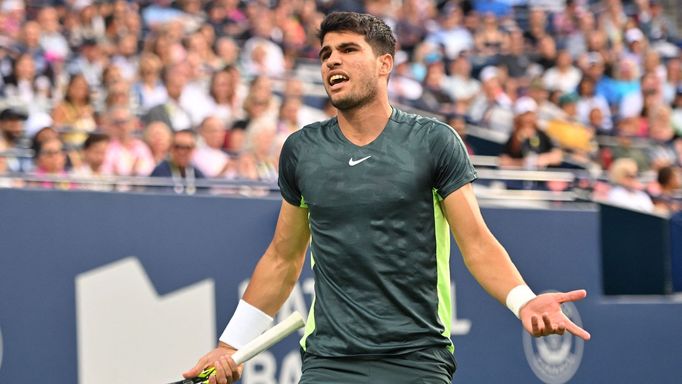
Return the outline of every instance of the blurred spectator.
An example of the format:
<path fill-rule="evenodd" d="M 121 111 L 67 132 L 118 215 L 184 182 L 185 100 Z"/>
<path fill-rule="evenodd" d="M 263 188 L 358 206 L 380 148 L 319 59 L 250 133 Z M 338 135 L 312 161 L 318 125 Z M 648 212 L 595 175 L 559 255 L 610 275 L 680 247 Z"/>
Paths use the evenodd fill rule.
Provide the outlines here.
<path fill-rule="evenodd" d="M 521 97 L 516 102 L 514 106 L 514 130 L 505 145 L 499 161 L 500 167 L 514 167 L 530 169 L 541 169 L 551 166 L 557 166 L 561 163 L 563 155 L 561 150 L 553 145 L 552 141 L 543 131 L 538 128 L 537 119 L 537 104 L 531 97 Z"/>
<path fill-rule="evenodd" d="M 416 45 L 423 40 L 426 35 L 427 31 L 425 23 L 434 17 L 436 11 L 434 2 L 412 0 L 406 0 L 401 2 L 397 17 L 397 21 L 394 30 L 397 38 L 400 42 L 401 48 L 409 54 L 413 51 Z"/>
<path fill-rule="evenodd" d="M 459 136 L 462 140 L 467 150 L 467 152 L 470 156 L 475 154 L 475 151 L 473 147 L 467 139 L 468 130 L 465 115 L 458 113 L 453 113 L 446 115 L 446 123 L 456 130 Z"/>
<path fill-rule="evenodd" d="M 88 179 L 88 181 L 79 185 L 79 189 L 98 191 L 109 191 L 113 189 L 112 185 L 100 180 L 109 175 L 103 172 L 102 168 L 109 144 L 109 136 L 99 133 L 90 133 L 84 142 L 82 148 L 82 164 L 71 169 L 70 175 L 80 178 Z"/>
<path fill-rule="evenodd" d="M 509 37 L 505 32 L 500 29 L 496 15 L 491 12 L 485 12 L 483 16 L 482 24 L 479 29 L 475 32 L 474 36 L 475 54 L 483 59 L 484 61 L 489 63 L 502 53 L 509 49 Z M 477 4 L 482 2 L 478 1 Z"/>
<path fill-rule="evenodd" d="M 545 130 L 555 143 L 563 149 L 571 152 L 580 160 L 587 161 L 596 149 L 596 144 L 594 141 L 594 132 L 587 126 L 578 122 L 577 109 L 578 94 L 573 93 L 563 94 L 559 99 L 559 105 L 565 114 L 564 118 L 549 121 Z"/>
<path fill-rule="evenodd" d="M 43 48 L 40 44 L 41 27 L 39 23 L 35 21 L 28 21 L 23 25 L 20 36 L 20 39 L 17 45 L 17 50 L 23 54 L 27 54 L 31 56 L 34 62 L 36 73 L 40 74 L 45 73 L 47 67 L 47 63 L 45 59 L 45 52 Z"/>
<path fill-rule="evenodd" d="M 225 147 L 228 152 L 232 154 L 239 153 L 243 148 L 244 141 L 254 125 L 264 126 L 268 126 L 270 130 L 275 131 L 280 102 L 279 102 L 273 93 L 271 80 L 263 76 L 252 79 L 249 92 L 244 101 L 243 106 L 245 113 L 245 117 L 239 120 L 235 121 L 231 129 L 226 137 L 226 143 Z"/>
<path fill-rule="evenodd" d="M 503 49 L 502 53 L 499 58 L 499 64 L 507 70 L 509 77 L 520 82 L 522 86 L 528 86 L 528 76 L 527 76 L 529 69 L 533 63 L 530 54 L 526 52 L 523 35 L 521 30 L 514 30 L 509 33 L 509 44 L 507 48 Z"/>
<path fill-rule="evenodd" d="M 242 113 L 242 105 L 244 96 L 243 91 L 240 92 L 240 78 L 239 70 L 233 66 L 225 66 L 227 67 L 213 73 L 208 91 L 208 96 L 204 110 L 205 116 L 214 116 L 219 118 L 225 126 L 231 126 L 234 122 Z"/>
<path fill-rule="evenodd" d="M 416 80 L 413 77 L 410 70 L 410 64 L 408 54 L 404 51 L 397 51 L 394 60 L 394 68 L 390 78 L 388 87 L 389 97 L 391 100 L 402 104 L 407 104 L 409 105 L 415 102 L 421 97 L 423 89 L 421 84 Z"/>
<path fill-rule="evenodd" d="M 659 104 L 651 108 L 648 118 L 649 124 L 649 137 L 651 141 L 648 153 L 649 156 L 650 166 L 654 171 L 666 166 L 673 166 L 679 164 L 678 155 L 675 149 L 675 133 L 671 124 L 671 111 L 669 107 L 663 104 Z"/>
<path fill-rule="evenodd" d="M 557 53 L 556 65 L 546 71 L 543 77 L 544 84 L 547 89 L 560 91 L 564 93 L 574 92 L 581 78 L 581 74 L 578 68 L 572 65 L 572 60 L 569 52 L 565 50 L 562 50 Z"/>
<path fill-rule="evenodd" d="M 37 21 L 41 28 L 40 43 L 46 53 L 47 52 L 59 57 L 66 58 L 71 54 L 71 50 L 69 44 L 62 31 L 57 10 L 53 7 L 47 6 L 41 8 L 37 16 Z"/>
<path fill-rule="evenodd" d="M 98 91 L 101 84 L 102 74 L 107 64 L 107 58 L 103 53 L 97 41 L 93 39 L 85 39 L 81 43 L 77 57 L 71 62 L 68 69 L 71 74 L 82 74 L 86 79 L 89 85 Z"/>
<path fill-rule="evenodd" d="M 551 35 L 543 35 L 539 40 L 537 45 L 537 51 L 532 60 L 542 67 L 543 70 L 546 70 L 555 66 L 557 59 L 557 50 L 555 41 Z"/>
<path fill-rule="evenodd" d="M 537 105 L 537 110 L 538 124 L 542 130 L 546 127 L 548 121 L 559 119 L 563 119 L 566 113 L 550 100 L 550 94 L 540 78 L 535 78 L 530 81 L 530 83 L 526 94 L 535 101 Z"/>
<path fill-rule="evenodd" d="M 68 175 L 65 170 L 66 162 L 66 156 L 64 152 L 62 143 L 57 137 L 52 137 L 43 142 L 37 147 L 37 151 L 35 155 L 35 174 L 38 176 L 63 177 Z M 67 181 L 57 181 L 46 179 L 37 182 L 33 186 L 44 188 L 55 189 L 72 189 L 73 185 Z"/>
<path fill-rule="evenodd" d="M 171 147 L 172 139 L 172 130 L 166 124 L 161 121 L 155 121 L 148 124 L 143 131 L 143 140 L 150 150 L 154 161 L 155 165 L 166 159 Z"/>
<path fill-rule="evenodd" d="M 642 189 L 642 184 L 638 179 L 638 169 L 637 164 L 633 159 L 627 158 L 621 158 L 614 161 L 609 170 L 609 176 L 612 186 L 607 195 L 607 201 L 612 204 L 632 209 L 648 212 L 652 212 L 654 208 L 652 200 Z"/>
<path fill-rule="evenodd" d="M 12 178 L 7 175 L 10 171 L 8 165 L 7 153 L 6 152 L 8 148 L 4 140 L 0 139 L 0 188 L 18 188 L 24 185 L 19 178 Z"/>
<path fill-rule="evenodd" d="M 419 99 L 415 100 L 413 104 L 418 108 L 427 111 L 442 114 L 453 112 L 455 106 L 454 101 L 445 90 L 444 86 L 446 82 L 444 63 L 440 60 L 427 63 L 427 69 L 426 74 L 422 83 L 422 93 Z"/>
<path fill-rule="evenodd" d="M 164 102 L 167 98 L 166 88 L 162 82 L 160 77 L 162 66 L 160 59 L 155 54 L 147 52 L 142 54 L 140 57 L 138 69 L 138 79 L 133 85 L 132 90 L 138 104 L 140 113 L 145 113 L 151 108 Z"/>
<path fill-rule="evenodd" d="M 678 87 L 676 90 L 674 99 L 672 105 L 673 109 L 671 119 L 671 123 L 676 133 L 676 135 L 682 137 L 682 87 Z"/>
<path fill-rule="evenodd" d="M 217 39 L 216 44 L 215 50 L 221 62 L 221 66 L 233 66 L 238 64 L 238 60 L 240 55 L 240 46 L 236 43 L 234 39 L 228 36 L 224 36 Z"/>
<path fill-rule="evenodd" d="M 482 86 L 482 92 L 472 102 L 469 108 L 468 113 L 472 121 L 484 127 L 507 134 L 511 133 L 513 127 L 511 110 L 512 102 L 511 98 L 506 93 L 504 89 L 500 78 L 501 74 L 498 68 L 491 66 L 487 66 L 480 71 L 480 79 Z"/>
<path fill-rule="evenodd" d="M 661 53 L 668 57 L 676 55 L 679 51 L 678 45 L 679 43 L 679 37 L 677 27 L 674 21 L 666 14 L 661 0 L 649 0 L 649 9 L 640 9 L 638 20 L 643 31 L 651 43 L 652 47 Z M 647 2 L 637 2 L 640 7 Z"/>
<path fill-rule="evenodd" d="M 226 131 L 224 123 L 220 118 L 213 116 L 208 116 L 202 123 L 199 128 L 199 137 L 197 148 L 194 152 L 193 159 L 193 164 L 206 176 L 212 178 L 234 178 L 235 166 L 227 154 L 221 149 L 225 139 Z"/>
<path fill-rule="evenodd" d="M 133 136 L 133 132 L 138 124 L 137 119 L 133 116 L 128 108 L 115 107 L 107 111 L 103 121 L 106 132 L 111 138 L 102 169 L 103 173 L 121 176 L 146 176 L 150 174 L 155 164 L 151 152 L 144 142 Z"/>
<path fill-rule="evenodd" d="M 668 59 L 665 63 L 665 77 L 663 87 L 663 95 L 664 101 L 668 104 L 674 103 L 677 89 L 682 85 L 682 62 L 679 56 Z"/>
<path fill-rule="evenodd" d="M 35 131 L 35 132 L 31 137 L 31 145 L 30 147 L 34 154 L 37 154 L 42 144 L 52 139 L 59 139 L 61 142 L 61 134 L 46 121 L 45 124 Z M 62 143 L 63 151 L 66 157 L 65 169 L 69 169 L 72 167 L 78 167 L 81 163 L 81 158 L 77 148 L 72 148 L 64 145 L 63 140 Z M 35 163 L 25 171 L 34 171 Z"/>
<path fill-rule="evenodd" d="M 556 13 L 552 21 L 552 30 L 556 35 L 562 41 L 575 32 L 579 31 L 579 22 L 582 12 L 577 0 L 566 0 L 564 9 L 561 11 Z"/>
<path fill-rule="evenodd" d="M 117 53 L 111 58 L 111 63 L 120 69 L 122 76 L 128 81 L 133 81 L 136 75 L 139 61 L 137 42 L 137 37 L 132 34 L 126 34 L 119 37 L 115 48 Z"/>
<path fill-rule="evenodd" d="M 250 77 L 264 75 L 271 77 L 278 77 L 282 75 L 286 67 L 282 47 L 275 42 L 280 42 L 281 30 L 275 26 L 274 19 L 275 14 L 269 8 L 254 4 L 251 8 L 247 4 L 247 11 L 251 11 L 250 20 L 250 35 L 244 43 L 241 53 L 241 61 L 245 75 Z"/>
<path fill-rule="evenodd" d="M 255 180 L 271 182 L 276 182 L 278 175 L 278 149 L 276 145 L 276 132 L 269 126 L 261 120 L 253 126 L 247 137 L 243 152 L 239 157 L 238 170 L 239 178 L 249 180 Z"/>
<path fill-rule="evenodd" d="M 444 52 L 447 58 L 451 60 L 458 56 L 463 51 L 471 51 L 474 47 L 474 42 L 472 34 L 462 25 L 463 14 L 459 5 L 453 2 L 448 2 L 444 7 L 437 20 L 438 24 L 435 29 L 428 34 L 425 41 L 433 46 L 444 47 Z"/>
<path fill-rule="evenodd" d="M 95 113 L 92 104 L 90 88 L 86 79 L 82 74 L 74 74 L 69 81 L 63 100 L 55 106 L 52 112 L 53 125 L 57 129 L 64 132 L 64 143 L 74 146 L 80 146 L 86 138 L 88 133 L 96 129 Z"/>
<path fill-rule="evenodd" d="M 35 64 L 32 55 L 25 53 L 18 56 L 14 61 L 12 68 L 12 74 L 3 80 L 5 84 L 4 91 L 5 97 L 15 105 L 21 106 L 31 111 L 35 110 L 40 111 L 46 110 L 49 102 L 51 89 L 49 80 L 46 76 L 36 73 Z"/>
<path fill-rule="evenodd" d="M 24 1 L 20 0 L 4 0 L 1 5 L 0 12 L 2 15 L 0 30 L 7 36 L 14 40 L 18 38 L 22 24 L 24 23 L 26 15 L 26 9 L 25 11 Z"/>
<path fill-rule="evenodd" d="M 624 11 L 620 0 L 609 0 L 604 2 L 605 7 L 599 18 L 599 24 L 604 30 L 611 45 L 618 48 L 623 42 L 623 34 L 625 26 L 627 22 L 627 16 Z"/>
<path fill-rule="evenodd" d="M 589 41 L 588 43 L 588 38 L 597 28 L 594 15 L 589 12 L 581 12 L 578 17 L 578 28 L 564 37 L 564 46 L 571 56 L 571 57 L 576 58 L 588 51 Z"/>
<path fill-rule="evenodd" d="M 192 128 L 192 120 L 190 112 L 182 105 L 181 100 L 185 86 L 187 83 L 187 76 L 183 69 L 180 65 L 173 65 L 164 70 L 162 78 L 167 92 L 167 99 L 162 103 L 151 108 L 142 118 L 145 125 L 155 121 L 161 121 L 170 127 L 175 131 L 183 130 Z"/>
<path fill-rule="evenodd" d="M 300 102 L 296 104 L 296 121 L 299 128 L 312 123 L 327 119 L 323 111 L 316 106 L 320 103 L 319 97 L 312 97 L 308 98 L 304 90 L 305 86 L 304 81 L 295 77 L 291 76 L 286 78 L 284 85 L 284 89 L 281 96 L 281 100 L 288 99 L 298 99 Z M 277 113 L 280 115 L 282 110 L 281 105 Z M 309 105 L 305 100 L 311 100 Z"/>
<path fill-rule="evenodd" d="M 653 73 L 646 73 L 641 78 L 639 89 L 628 93 L 623 97 L 619 107 L 620 117 L 646 117 L 649 110 L 653 107 L 663 103 L 663 96 L 661 83 L 657 75 Z M 642 129 L 639 135 L 646 136 L 647 128 L 647 121 L 642 121 Z"/>
<path fill-rule="evenodd" d="M 450 63 L 449 67 L 450 75 L 445 78 L 443 88 L 449 93 L 451 98 L 458 104 L 459 108 L 466 110 L 474 99 L 480 92 L 481 86 L 480 82 L 471 76 L 472 66 L 468 56 L 464 54 L 460 54 Z"/>
<path fill-rule="evenodd" d="M 656 211 L 663 213 L 670 214 L 679 211 L 682 207 L 682 202 L 679 195 L 682 185 L 682 181 L 679 167 L 665 166 L 658 169 L 654 193 L 652 193 L 652 199 Z"/>
<path fill-rule="evenodd" d="M 26 149 L 26 145 L 21 141 L 24 137 L 24 123 L 28 117 L 24 110 L 14 107 L 9 107 L 0 112 L 0 132 L 2 136 L 0 140 L 4 141 L 7 150 L 17 150 Z M 32 169 L 32 162 L 30 158 L 19 156 L 11 156 L 7 158 L 7 165 L 10 172 L 26 172 Z"/>
<path fill-rule="evenodd" d="M 198 169 L 193 166 L 192 161 L 193 154 L 196 146 L 196 140 L 194 132 L 190 130 L 181 130 L 173 133 L 173 139 L 169 158 L 159 163 L 150 175 L 152 177 L 162 177 L 171 178 L 173 183 L 173 191 L 177 194 L 186 194 L 191 195 L 197 192 L 196 180 L 204 178 L 204 174 Z"/>
<path fill-rule="evenodd" d="M 602 95 L 596 94 L 596 85 L 594 80 L 589 77 L 583 77 L 578 85 L 577 91 L 579 98 L 576 104 L 578 120 L 585 125 L 592 125 L 591 116 L 593 110 L 599 110 L 601 121 L 596 121 L 594 126 L 599 128 L 599 134 L 607 134 L 611 133 L 612 128 L 611 111 L 607 101 Z"/>

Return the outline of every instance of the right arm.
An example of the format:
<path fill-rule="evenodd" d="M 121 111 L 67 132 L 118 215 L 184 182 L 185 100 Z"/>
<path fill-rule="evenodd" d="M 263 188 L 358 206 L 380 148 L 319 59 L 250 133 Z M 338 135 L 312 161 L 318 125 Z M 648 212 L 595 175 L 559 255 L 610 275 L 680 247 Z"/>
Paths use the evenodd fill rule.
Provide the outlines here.
<path fill-rule="evenodd" d="M 249 284 L 242 299 L 273 317 L 289 295 L 299 277 L 305 259 L 305 255 L 310 237 L 308 221 L 308 210 L 291 204 L 283 200 L 282 206 L 272 241 L 256 266 Z"/>
<path fill-rule="evenodd" d="M 258 262 L 252 276 L 249 284 L 242 299 L 270 316 L 274 316 L 288 297 L 299 277 L 305 258 L 306 251 L 310 238 L 307 209 L 295 206 L 283 200 L 272 241 Z M 236 365 L 230 356 L 235 352 L 235 348 L 227 344 L 220 342 L 217 348 L 200 358 L 194 367 L 182 374 L 186 378 L 195 377 L 204 369 L 210 366 L 216 366 L 216 375 L 210 379 L 209 383 L 230 383 L 239 379 L 241 375 L 241 368 Z"/>

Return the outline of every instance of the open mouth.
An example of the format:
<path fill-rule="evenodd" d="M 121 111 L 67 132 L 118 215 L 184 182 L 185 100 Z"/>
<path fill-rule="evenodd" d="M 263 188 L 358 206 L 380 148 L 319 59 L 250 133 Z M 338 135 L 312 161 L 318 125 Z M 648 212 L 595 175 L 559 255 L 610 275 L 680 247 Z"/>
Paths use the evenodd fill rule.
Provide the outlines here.
<path fill-rule="evenodd" d="M 337 74 L 338 75 L 334 75 L 329 78 L 328 82 L 330 86 L 334 86 L 341 83 L 345 82 L 349 80 L 348 77 L 347 77 L 343 75 Z"/>

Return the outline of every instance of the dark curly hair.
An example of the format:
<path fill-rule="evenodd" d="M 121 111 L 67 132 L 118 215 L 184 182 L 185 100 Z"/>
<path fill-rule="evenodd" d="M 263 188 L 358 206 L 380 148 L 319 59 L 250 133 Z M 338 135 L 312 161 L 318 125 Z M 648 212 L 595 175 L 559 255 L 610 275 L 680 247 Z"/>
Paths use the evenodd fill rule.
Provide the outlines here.
<path fill-rule="evenodd" d="M 352 12 L 333 12 L 326 16 L 322 22 L 318 33 L 318 37 L 321 44 L 326 34 L 332 32 L 350 32 L 359 34 L 365 36 L 365 39 L 377 55 L 389 54 L 394 57 L 395 53 L 396 41 L 391 29 L 383 20 L 371 15 Z"/>

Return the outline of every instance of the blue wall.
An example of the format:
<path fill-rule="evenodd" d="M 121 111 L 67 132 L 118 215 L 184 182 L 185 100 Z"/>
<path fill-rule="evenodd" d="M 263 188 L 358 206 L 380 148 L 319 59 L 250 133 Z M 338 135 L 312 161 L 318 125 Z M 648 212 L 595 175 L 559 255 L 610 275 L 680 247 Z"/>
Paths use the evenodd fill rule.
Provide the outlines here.
<path fill-rule="evenodd" d="M 74 280 L 79 274 L 130 256 L 138 258 L 159 294 L 163 295 L 208 278 L 215 281 L 216 328 L 220 333 L 237 302 L 239 285 L 250 273 L 272 234 L 280 202 L 276 200 L 208 197 L 189 197 L 73 192 L 0 190 L 0 383 L 21 382 L 45 382 L 71 384 L 78 382 L 77 326 Z M 530 285 L 537 291 L 587 288 L 589 296 L 574 306 L 593 339 L 585 344 L 580 359 L 576 340 L 552 339 L 543 347 L 557 350 L 563 342 L 570 345 L 576 371 L 573 376 L 561 370 L 571 370 L 560 363 L 545 368 L 567 376 L 564 380 L 535 374 L 529 363 L 537 354 L 535 340 L 525 340 L 530 355 L 524 353 L 524 337 L 519 323 L 507 309 L 486 295 L 466 271 L 453 243 L 452 275 L 456 284 L 456 313 L 458 334 L 454 335 L 458 365 L 455 383 L 530 383 L 539 382 L 614 383 L 680 383 L 679 366 L 682 361 L 682 303 L 668 296 L 638 297 L 606 297 L 601 294 L 601 275 L 599 263 L 598 216 L 596 211 L 484 209 L 484 215 L 490 227 L 508 250 Z M 296 350 L 296 337 L 291 337 L 271 350 L 279 364 L 286 354 Z M 310 274 L 306 266 L 302 279 L 310 279 Z M 310 305 L 310 295 L 304 295 L 306 303 Z M 178 373 L 188 367 L 178 367 Z"/>

